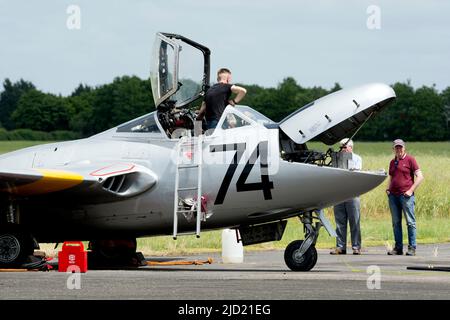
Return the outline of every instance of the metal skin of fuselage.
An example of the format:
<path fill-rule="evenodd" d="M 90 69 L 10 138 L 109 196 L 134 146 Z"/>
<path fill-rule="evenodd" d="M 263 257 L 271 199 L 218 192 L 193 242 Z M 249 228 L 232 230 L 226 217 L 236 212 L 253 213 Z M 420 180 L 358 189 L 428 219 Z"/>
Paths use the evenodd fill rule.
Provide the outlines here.
<path fill-rule="evenodd" d="M 83 183 L 70 189 L 39 195 L 14 198 L 15 202 L 20 210 L 20 223 L 40 242 L 59 242 L 67 240 L 118 239 L 171 234 L 173 230 L 174 210 L 174 178 L 176 170 L 175 151 L 178 140 L 158 137 L 129 135 L 116 136 L 114 128 L 100 134 L 86 139 L 35 146 L 0 156 L 0 166 L 28 168 L 49 168 L 62 170 L 75 164 L 91 166 L 93 158 L 97 162 L 131 164 L 136 164 L 151 171 L 158 180 L 151 188 L 139 194 L 129 197 L 116 196 L 102 201 L 94 198 L 76 197 L 76 188 L 85 188 Z M 285 161 L 280 157 L 279 128 L 270 129 L 258 124 L 247 126 L 226 130 L 217 129 L 212 135 L 203 137 L 202 193 L 207 201 L 206 207 L 209 218 L 201 224 L 202 231 L 214 229 L 243 226 L 285 219 L 310 210 L 324 208 L 369 191 L 379 185 L 386 177 L 385 173 L 357 171 Z M 271 186 L 266 193 L 261 190 L 254 190 L 237 192 L 237 185 L 252 151 L 260 141 L 268 141 L 268 176 Z M 218 191 L 222 185 L 236 151 L 212 152 L 214 146 L 231 143 L 245 144 L 246 148 L 230 180 L 222 203 L 216 203 Z M 260 183 L 263 168 L 258 158 L 244 183 Z M 178 233 L 195 232 L 195 221 L 189 221 L 181 216 L 178 223 Z M 193 171 L 186 174 L 180 183 L 187 185 L 195 185 L 197 176 Z M 99 181 L 88 186 L 93 190 L 102 189 Z M 186 197 L 195 198 L 195 193 L 187 193 Z M 255 139 L 255 128 L 259 132 Z"/>

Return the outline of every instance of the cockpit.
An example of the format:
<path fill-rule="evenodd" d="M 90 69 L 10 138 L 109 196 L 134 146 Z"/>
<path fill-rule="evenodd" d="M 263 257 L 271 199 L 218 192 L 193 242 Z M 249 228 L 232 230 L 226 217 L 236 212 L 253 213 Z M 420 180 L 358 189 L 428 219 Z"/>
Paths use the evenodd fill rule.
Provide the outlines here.
<path fill-rule="evenodd" d="M 197 116 L 194 110 L 199 110 L 204 95 L 209 87 L 210 61 L 210 50 L 204 46 L 180 35 L 164 33 L 158 33 L 155 41 L 150 76 L 154 101 L 157 109 L 156 120 L 160 125 L 164 133 L 170 138 L 177 138 L 183 134 L 183 130 L 193 134 L 203 132 L 205 128 L 196 121 Z M 260 113 L 247 106 L 237 106 L 223 113 L 217 128 L 224 129 L 229 129 L 252 125 L 258 125 L 275 124 L 271 120 Z M 135 126 L 133 130 L 142 130 L 139 126 Z M 151 127 L 144 125 L 145 129 Z M 205 132 L 210 135 L 213 132 Z"/>
<path fill-rule="evenodd" d="M 158 33 L 155 41 L 150 74 L 153 96 L 157 112 L 157 119 L 166 135 L 173 138 L 175 132 L 181 131 L 178 129 L 194 130 L 196 115 L 193 110 L 199 108 L 201 102 L 199 102 L 204 95 L 209 85 L 209 64 L 210 50 L 206 47 L 180 35 L 164 33 Z"/>
<path fill-rule="evenodd" d="M 174 139 L 178 139 L 182 136 L 186 135 L 195 136 L 195 125 L 202 125 L 195 121 L 195 116 L 190 115 L 195 113 L 187 109 L 175 109 L 165 113 L 156 111 L 137 118 L 117 127 L 116 133 L 122 134 L 126 133 L 131 134 L 146 134 L 155 138 L 159 138 L 167 135 L 167 138 Z M 230 106 L 226 108 L 217 126 L 214 130 L 202 130 L 200 133 L 207 135 L 221 135 L 221 131 L 245 127 L 263 127 L 267 125 L 275 125 L 275 123 L 271 120 L 257 111 L 247 106 L 238 105 L 234 107 Z M 164 130 L 164 127 L 173 129 L 172 131 Z"/>

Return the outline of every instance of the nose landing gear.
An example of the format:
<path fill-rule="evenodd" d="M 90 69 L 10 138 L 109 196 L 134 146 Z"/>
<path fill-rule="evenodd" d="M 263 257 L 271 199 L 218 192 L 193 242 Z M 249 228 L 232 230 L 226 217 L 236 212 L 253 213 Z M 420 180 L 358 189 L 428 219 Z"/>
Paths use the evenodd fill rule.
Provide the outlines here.
<path fill-rule="evenodd" d="M 317 261 L 317 251 L 315 245 L 319 234 L 319 230 L 322 225 L 320 212 L 317 217 L 313 215 L 313 212 L 307 212 L 298 216 L 304 226 L 305 238 L 304 240 L 296 240 L 290 243 L 285 250 L 284 259 L 287 266 L 294 271 L 309 271 L 314 267 Z M 319 219 L 320 220 L 313 225 L 313 218 Z"/>

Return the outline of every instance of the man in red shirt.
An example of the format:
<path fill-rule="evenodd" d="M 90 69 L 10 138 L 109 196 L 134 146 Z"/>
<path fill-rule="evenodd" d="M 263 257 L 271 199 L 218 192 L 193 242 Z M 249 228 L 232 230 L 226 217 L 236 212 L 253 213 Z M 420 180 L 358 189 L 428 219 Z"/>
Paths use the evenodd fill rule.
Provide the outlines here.
<path fill-rule="evenodd" d="M 411 256 L 415 255 L 416 247 L 416 224 L 414 210 L 415 201 L 414 192 L 424 178 L 420 169 L 414 157 L 406 154 L 406 143 L 401 139 L 396 139 L 393 143 L 393 147 L 395 154 L 395 158 L 391 160 L 389 168 L 389 188 L 385 191 L 388 195 L 390 209 L 392 217 L 393 229 L 395 241 L 395 246 L 392 250 L 388 252 L 388 255 L 403 255 L 402 212 L 404 212 L 407 224 L 408 238 L 408 250 L 406 254 Z"/>

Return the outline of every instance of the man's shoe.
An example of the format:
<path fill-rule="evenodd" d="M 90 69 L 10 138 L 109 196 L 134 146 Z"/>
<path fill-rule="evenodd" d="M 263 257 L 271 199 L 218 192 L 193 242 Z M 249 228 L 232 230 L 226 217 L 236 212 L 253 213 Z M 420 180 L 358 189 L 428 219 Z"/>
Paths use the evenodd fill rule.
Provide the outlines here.
<path fill-rule="evenodd" d="M 394 248 L 394 249 L 390 251 L 389 250 L 387 254 L 390 255 L 403 255 L 403 250 L 396 248 Z"/>
<path fill-rule="evenodd" d="M 330 254 L 335 255 L 346 254 L 346 250 L 338 247 L 339 248 L 336 248 L 330 252 Z"/>
<path fill-rule="evenodd" d="M 353 255 L 361 255 L 361 249 L 353 249 Z"/>
<path fill-rule="evenodd" d="M 407 252 L 406 255 L 409 256 L 415 256 L 416 254 L 416 249 L 412 247 L 409 247 Z"/>

